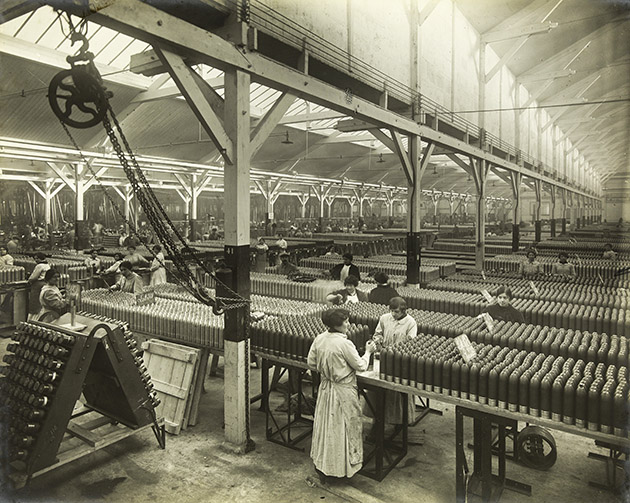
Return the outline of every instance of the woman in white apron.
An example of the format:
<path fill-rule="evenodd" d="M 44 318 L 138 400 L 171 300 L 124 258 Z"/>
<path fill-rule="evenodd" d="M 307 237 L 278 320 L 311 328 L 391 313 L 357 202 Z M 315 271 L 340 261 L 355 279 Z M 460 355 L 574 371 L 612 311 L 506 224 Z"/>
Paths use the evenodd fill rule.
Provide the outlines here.
<path fill-rule="evenodd" d="M 163 264 L 165 260 L 162 252 L 162 248 L 160 245 L 156 245 L 152 248 L 155 255 L 152 261 L 150 268 L 151 274 L 150 285 L 153 286 L 160 284 L 166 283 L 166 270 Z"/>

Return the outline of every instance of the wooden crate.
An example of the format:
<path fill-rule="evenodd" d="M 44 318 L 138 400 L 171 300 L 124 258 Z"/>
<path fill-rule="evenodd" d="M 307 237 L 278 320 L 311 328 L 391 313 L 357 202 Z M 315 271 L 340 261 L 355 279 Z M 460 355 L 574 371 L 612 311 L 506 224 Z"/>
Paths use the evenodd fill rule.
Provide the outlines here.
<path fill-rule="evenodd" d="M 199 369 L 201 350 L 157 339 L 152 339 L 143 343 L 144 354 L 143 358 L 155 389 L 161 402 L 157 409 L 157 415 L 164 418 L 166 431 L 172 434 L 179 434 L 180 430 L 188 425 L 190 419 L 196 420 L 197 410 L 192 411 L 193 405 L 198 407 L 198 401 L 194 400 Z"/>

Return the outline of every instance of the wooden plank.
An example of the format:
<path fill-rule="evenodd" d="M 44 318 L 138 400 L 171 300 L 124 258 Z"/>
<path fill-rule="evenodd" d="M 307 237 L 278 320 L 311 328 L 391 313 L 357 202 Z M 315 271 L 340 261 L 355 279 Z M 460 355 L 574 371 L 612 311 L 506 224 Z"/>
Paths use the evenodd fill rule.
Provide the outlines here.
<path fill-rule="evenodd" d="M 199 357 L 193 370 L 193 374 L 191 382 L 191 386 L 189 387 L 188 392 L 186 398 L 185 406 L 184 415 L 182 423 L 182 429 L 186 429 L 188 425 L 188 421 L 192 404 L 194 388 L 196 383 L 199 365 Z"/>
<path fill-rule="evenodd" d="M 67 429 L 71 434 L 80 439 L 84 442 L 93 447 L 95 446 L 98 440 L 98 436 L 89 430 L 73 422 L 70 422 L 67 427 Z"/>
<path fill-rule="evenodd" d="M 194 389 L 196 384 L 199 367 L 199 358 L 195 365 L 193 372 L 193 376 L 191 382 L 191 386 L 189 387 L 186 399 L 184 415 L 182 422 L 182 429 L 186 429 L 187 427 L 193 400 Z"/>
<path fill-rule="evenodd" d="M 142 345 L 144 350 L 156 355 L 167 357 L 171 359 L 189 362 L 192 360 L 192 354 L 194 354 L 194 350 L 190 348 L 179 346 L 181 347 L 171 347 L 175 345 L 166 341 L 159 341 L 151 340 Z"/>
<path fill-rule="evenodd" d="M 188 389 L 182 388 L 176 385 L 166 382 L 160 380 L 152 377 L 152 382 L 156 391 L 175 397 L 179 399 L 185 399 L 187 395 Z"/>
<path fill-rule="evenodd" d="M 194 389 L 193 403 L 192 404 L 191 415 L 188 423 L 193 426 L 197 424 L 199 406 L 200 400 L 204 385 L 205 377 L 207 370 L 208 362 L 210 353 L 208 349 L 204 349 L 201 354 L 198 373 L 197 374 L 197 378 Z"/>

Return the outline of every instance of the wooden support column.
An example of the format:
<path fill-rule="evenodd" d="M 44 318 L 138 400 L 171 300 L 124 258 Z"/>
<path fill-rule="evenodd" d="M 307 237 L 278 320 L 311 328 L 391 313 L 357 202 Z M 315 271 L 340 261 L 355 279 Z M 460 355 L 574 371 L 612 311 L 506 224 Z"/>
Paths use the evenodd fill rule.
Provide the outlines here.
<path fill-rule="evenodd" d="M 581 211 L 582 203 L 581 196 L 578 195 L 577 197 L 576 195 L 577 203 L 575 206 L 574 211 L 575 217 L 574 217 L 576 224 L 576 229 L 580 229 L 582 226 Z"/>
<path fill-rule="evenodd" d="M 520 245 L 520 232 L 521 214 L 522 210 L 521 205 L 521 187 L 522 175 L 517 172 L 511 172 L 510 177 L 513 199 L 513 218 L 512 241 L 512 251 L 517 252 Z"/>
<path fill-rule="evenodd" d="M 535 232 L 535 242 L 540 242 L 542 236 L 541 219 L 542 190 L 542 182 L 536 179 L 534 182 L 534 187 L 535 195 L 536 199 L 534 216 Z"/>
<path fill-rule="evenodd" d="M 30 181 L 28 182 L 44 200 L 44 221 L 47 234 L 50 240 L 51 247 L 53 246 L 52 225 L 52 201 L 56 194 L 66 185 L 62 182 L 55 188 L 56 181 L 48 180 L 44 182 L 44 188 L 42 189 L 36 182 Z"/>
<path fill-rule="evenodd" d="M 313 187 L 313 190 L 317 199 L 319 202 L 319 227 L 321 232 L 323 232 L 324 226 L 323 227 L 324 211 L 324 204 L 330 191 L 332 188 L 332 184 L 327 185 L 321 184 L 317 187 Z"/>
<path fill-rule="evenodd" d="M 87 223 L 84 219 L 84 196 L 85 190 L 83 169 L 86 169 L 84 163 L 77 163 L 75 167 L 75 231 L 74 245 L 75 251 L 89 247 L 89 235 L 87 227 Z"/>
<path fill-rule="evenodd" d="M 433 206 L 433 222 L 432 222 L 434 225 L 438 223 L 438 208 L 439 202 L 442 196 L 442 193 L 438 191 L 433 190 L 433 191 L 430 196 Z"/>
<path fill-rule="evenodd" d="M 249 300 L 250 296 L 249 258 L 250 238 L 250 76 L 246 73 L 229 67 L 225 72 L 225 114 L 224 121 L 225 131 L 232 146 L 230 163 L 226 161 L 225 170 L 225 250 L 224 254 L 227 268 L 231 271 L 231 288 L 239 297 Z M 225 372 L 224 403 L 225 447 L 240 453 L 247 452 L 255 447 L 250 435 L 249 415 L 250 411 L 249 390 L 249 303 L 244 303 L 239 307 L 230 309 L 225 312 L 224 346 Z"/>
<path fill-rule="evenodd" d="M 567 215 L 569 215 L 569 207 L 568 207 L 570 195 L 566 189 L 562 189 L 561 196 L 562 194 L 563 211 L 562 215 L 561 230 L 561 234 L 564 235 L 566 234 L 567 226 Z"/>
<path fill-rule="evenodd" d="M 485 258 L 485 233 L 486 211 L 486 185 L 487 175 L 489 171 L 489 165 L 485 159 L 479 160 L 471 159 L 471 165 L 473 168 L 473 177 L 477 191 L 477 214 L 476 237 L 476 251 L 475 264 L 477 269 L 483 270 Z"/>
<path fill-rule="evenodd" d="M 452 224 L 454 223 L 455 203 L 455 201 L 460 197 L 452 192 L 448 197 L 449 209 L 449 223 Z"/>
<path fill-rule="evenodd" d="M 434 146 L 431 142 L 422 154 L 421 149 L 421 140 L 419 136 L 409 136 L 408 147 L 407 163 L 403 164 L 408 183 L 407 198 L 407 226 L 408 230 L 407 237 L 407 284 L 412 285 L 419 285 L 420 281 L 421 251 L 421 236 L 420 232 L 421 224 L 420 212 L 422 193 L 421 184 L 422 176 L 433 153 Z"/>
<path fill-rule="evenodd" d="M 191 177 L 191 183 L 190 190 L 191 194 L 190 207 L 190 241 L 195 241 L 197 232 L 198 212 L 198 198 L 199 194 L 196 189 L 198 184 L 198 175 L 194 174 Z"/>
<path fill-rule="evenodd" d="M 310 198 L 310 194 L 309 193 L 306 193 L 302 194 L 296 194 L 296 195 L 301 206 L 301 218 L 306 218 L 306 206 Z"/>
<path fill-rule="evenodd" d="M 186 176 L 175 174 L 175 177 L 181 185 L 181 189 L 177 189 L 177 191 L 184 203 L 185 237 L 189 236 L 188 232 L 192 229 L 193 213 L 193 205 L 196 214 L 196 202 L 193 204 L 194 194 L 194 182 L 191 175 L 190 179 Z M 134 203 L 137 211 L 137 197 Z M 191 239 L 194 240 L 194 235 Z"/>
<path fill-rule="evenodd" d="M 282 184 L 278 181 L 274 184 L 271 180 L 267 180 L 264 184 L 260 181 L 255 180 L 255 183 L 266 202 L 265 223 L 265 233 L 271 236 L 274 219 L 275 221 L 274 209 Z"/>
<path fill-rule="evenodd" d="M 191 240 L 196 240 L 197 235 L 202 233 L 202 225 L 199 220 L 198 215 L 198 200 L 201 194 L 213 178 L 210 174 L 203 175 L 201 178 L 197 175 L 193 174 L 191 180 L 190 195 L 191 193 L 190 226 L 191 224 L 190 230 Z"/>
<path fill-rule="evenodd" d="M 550 185 L 550 237 L 552 238 L 556 237 L 556 185 Z"/>
<path fill-rule="evenodd" d="M 354 210 L 354 206 L 357 201 L 357 200 L 356 196 L 345 196 L 345 198 L 349 204 L 350 210 L 349 216 L 351 220 L 353 217 Z"/>

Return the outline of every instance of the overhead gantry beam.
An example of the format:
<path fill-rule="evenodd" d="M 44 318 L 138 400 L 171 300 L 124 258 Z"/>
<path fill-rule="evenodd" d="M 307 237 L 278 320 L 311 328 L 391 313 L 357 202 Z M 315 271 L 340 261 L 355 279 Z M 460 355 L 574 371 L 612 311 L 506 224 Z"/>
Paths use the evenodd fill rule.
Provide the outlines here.
<path fill-rule="evenodd" d="M 219 37 L 137 0 L 119 0 L 93 13 L 89 19 L 143 40 L 170 43 L 186 54 L 194 54 L 195 58 L 221 69 L 236 68 L 250 74 L 253 80 L 347 115 L 371 122 L 373 126 L 396 130 L 401 134 L 417 135 L 425 139 L 500 166 L 519 171 L 529 171 L 524 168 L 488 153 L 479 148 L 454 139 L 356 96 L 349 104 L 345 91 L 313 78 L 298 71 L 279 64 L 260 54 L 237 47 Z M 563 185 L 570 191 L 579 190 L 569 185 Z M 553 179 L 543 180 L 557 184 Z M 247 57 L 243 57 L 244 50 Z"/>

